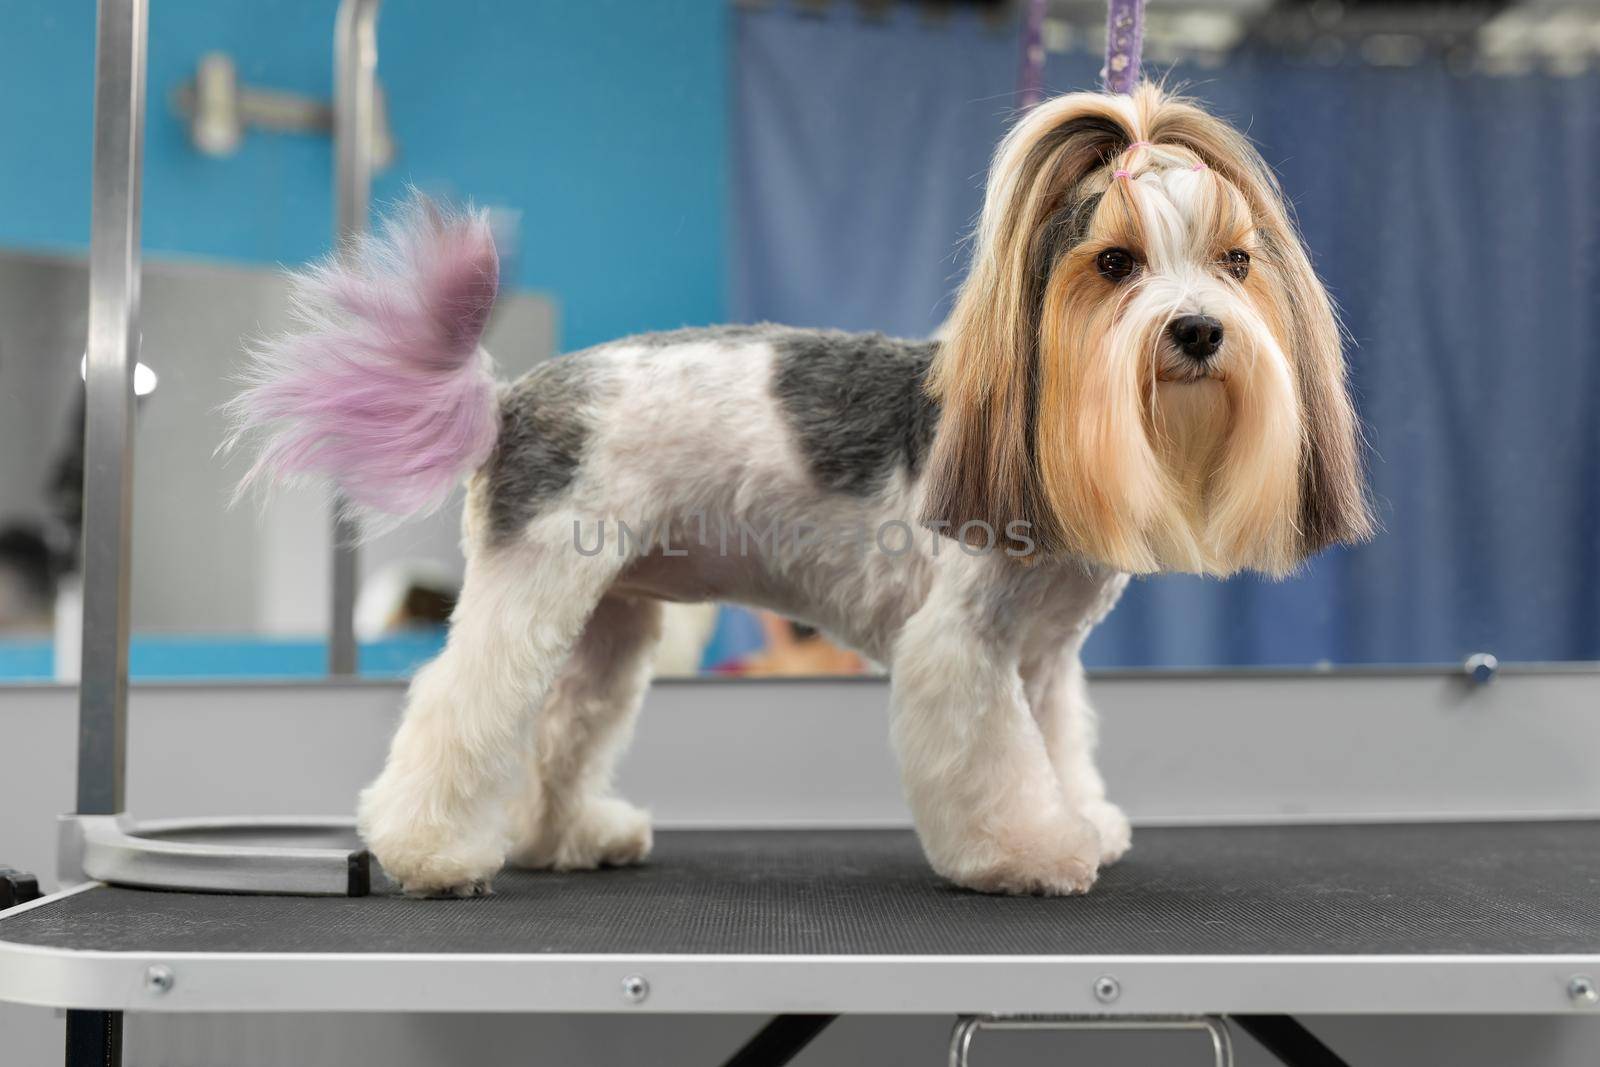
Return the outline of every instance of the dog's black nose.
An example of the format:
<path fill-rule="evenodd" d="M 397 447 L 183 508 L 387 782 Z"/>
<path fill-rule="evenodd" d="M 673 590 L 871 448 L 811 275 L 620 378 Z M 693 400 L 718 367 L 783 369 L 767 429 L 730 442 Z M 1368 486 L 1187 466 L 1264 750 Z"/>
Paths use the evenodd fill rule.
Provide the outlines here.
<path fill-rule="evenodd" d="M 1213 317 L 1201 315 L 1186 315 L 1173 320 L 1168 329 L 1174 341 L 1186 356 L 1199 360 L 1205 360 L 1216 352 L 1222 343 L 1224 332 L 1222 323 Z"/>

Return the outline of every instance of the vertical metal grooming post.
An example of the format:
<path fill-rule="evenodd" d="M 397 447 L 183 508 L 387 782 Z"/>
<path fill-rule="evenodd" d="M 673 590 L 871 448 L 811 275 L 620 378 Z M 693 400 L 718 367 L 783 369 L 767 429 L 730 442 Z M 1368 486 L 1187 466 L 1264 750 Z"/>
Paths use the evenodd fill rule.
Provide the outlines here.
<path fill-rule="evenodd" d="M 376 70 L 377 58 L 376 29 L 380 0 L 342 0 L 337 13 L 335 30 L 334 151 L 335 232 L 339 253 L 347 253 L 350 243 L 368 230 L 377 104 Z M 331 586 L 328 671 L 333 676 L 354 676 L 357 671 L 357 648 L 353 622 L 358 580 L 357 527 L 343 516 L 343 500 L 335 497 L 332 524 Z"/>
<path fill-rule="evenodd" d="M 83 566 L 84 594 L 76 810 L 81 815 L 117 816 L 125 802 L 127 673 L 129 633 L 133 377 L 139 347 L 140 219 L 147 18 L 146 0 L 100 0 L 97 13 L 93 129 L 89 303 L 85 377 L 86 399 Z M 67 1063 L 120 1063 L 121 1012 L 70 1011 L 67 1020 Z"/>
<path fill-rule="evenodd" d="M 139 346 L 140 206 L 145 78 L 146 0 L 100 0 L 97 25 L 94 101 L 89 305 L 85 379 L 86 403 L 83 564 L 84 596 L 76 811 L 86 815 L 115 815 L 124 807 L 131 525 L 133 376 Z"/>
<path fill-rule="evenodd" d="M 371 861 L 348 818 L 188 819 L 139 824 L 124 815 L 132 475 L 133 374 L 139 341 L 139 233 L 147 0 L 100 0 L 97 36 L 85 453 L 84 618 L 76 814 L 63 820 L 59 866 L 63 882 L 94 880 L 127 885 L 206 891 L 362 896 L 371 890 Z M 358 45 L 367 74 L 366 104 L 357 110 L 371 127 L 374 0 L 345 0 L 339 16 L 340 40 Z M 120 1040 L 120 1018 L 81 1020 L 67 1029 L 80 1049 L 108 1047 Z M 371 141 L 362 140 L 360 171 L 370 176 Z M 344 620 L 348 632 L 352 616 L 347 602 Z M 353 672 L 353 641 L 346 646 Z M 365 178 L 360 203 L 365 214 Z"/>

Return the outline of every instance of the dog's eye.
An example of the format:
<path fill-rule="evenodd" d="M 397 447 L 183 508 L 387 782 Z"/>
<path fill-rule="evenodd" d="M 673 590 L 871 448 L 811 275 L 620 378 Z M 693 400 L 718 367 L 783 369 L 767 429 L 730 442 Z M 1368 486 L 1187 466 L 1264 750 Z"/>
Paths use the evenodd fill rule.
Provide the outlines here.
<path fill-rule="evenodd" d="M 1240 281 L 1245 280 L 1249 273 L 1251 258 L 1247 251 L 1240 249 L 1232 249 L 1225 256 L 1225 264 L 1227 271 Z"/>
<path fill-rule="evenodd" d="M 1097 269 L 1102 276 L 1114 282 L 1122 281 L 1131 275 L 1135 267 L 1134 257 L 1127 249 L 1113 248 L 1100 252 L 1096 260 Z"/>

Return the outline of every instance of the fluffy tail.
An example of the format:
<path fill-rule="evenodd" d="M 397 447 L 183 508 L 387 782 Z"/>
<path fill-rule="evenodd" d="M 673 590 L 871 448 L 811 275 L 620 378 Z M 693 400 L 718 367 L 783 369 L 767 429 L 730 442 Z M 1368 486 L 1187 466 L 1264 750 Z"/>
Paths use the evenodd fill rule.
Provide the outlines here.
<path fill-rule="evenodd" d="M 499 427 L 492 363 L 479 345 L 498 288 L 498 259 L 485 212 L 449 215 L 419 194 L 386 222 L 380 235 L 364 238 L 347 256 L 333 258 L 293 276 L 294 330 L 252 350 L 243 392 L 226 407 L 234 429 L 225 447 L 255 441 L 258 458 L 240 483 L 241 494 L 257 483 L 334 482 L 368 531 L 438 507 L 465 476 L 489 458 Z"/>

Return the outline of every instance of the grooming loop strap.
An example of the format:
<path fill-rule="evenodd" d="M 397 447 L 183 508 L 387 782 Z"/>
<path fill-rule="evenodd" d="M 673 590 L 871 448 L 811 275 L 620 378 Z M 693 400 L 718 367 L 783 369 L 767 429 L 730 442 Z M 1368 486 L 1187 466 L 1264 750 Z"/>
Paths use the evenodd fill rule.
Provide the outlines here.
<path fill-rule="evenodd" d="M 1101 74 L 1103 85 L 1107 91 L 1126 94 L 1130 92 L 1139 79 L 1141 63 L 1144 4 L 1143 0 L 1108 0 L 1106 59 Z"/>
<path fill-rule="evenodd" d="M 1020 111 L 1025 111 L 1039 103 L 1044 93 L 1044 73 L 1046 54 L 1043 38 L 1043 29 L 1046 12 L 1046 0 L 1028 0 L 1024 13 L 1022 32 L 1022 51 L 1018 89 L 1018 106 Z"/>

